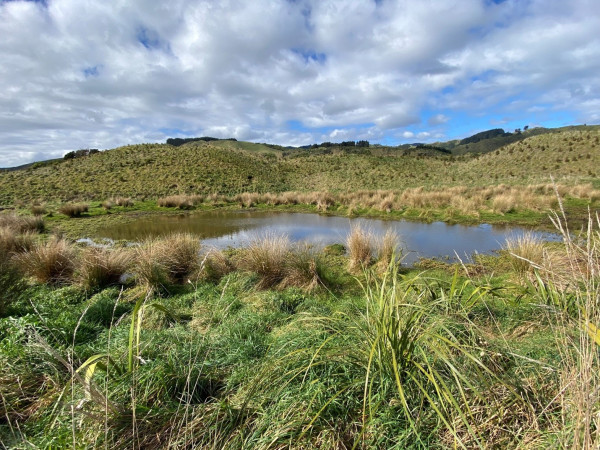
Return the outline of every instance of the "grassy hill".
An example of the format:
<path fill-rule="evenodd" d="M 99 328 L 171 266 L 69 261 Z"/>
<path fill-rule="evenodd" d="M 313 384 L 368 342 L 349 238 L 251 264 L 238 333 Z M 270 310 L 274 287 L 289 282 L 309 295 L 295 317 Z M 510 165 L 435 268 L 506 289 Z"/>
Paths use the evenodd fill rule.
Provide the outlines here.
<path fill-rule="evenodd" d="M 447 186 L 479 186 L 503 183 L 513 185 L 548 182 L 552 176 L 563 184 L 597 182 L 600 159 L 600 127 L 571 127 L 542 134 L 534 134 L 485 154 L 450 155 L 438 152 L 387 148 L 372 148 L 359 151 L 343 151 L 339 149 L 324 153 L 309 151 L 284 151 L 261 144 L 232 141 L 195 142 L 176 147 L 165 144 L 142 144 L 123 147 L 86 157 L 31 166 L 26 169 L 0 172 L 0 206 L 36 200 L 77 200 L 100 199 L 121 195 L 143 199 L 175 194 L 204 194 L 217 193 L 230 195 L 245 192 L 324 191 L 341 192 L 371 189 L 399 190 L 411 187 L 437 188 Z"/>

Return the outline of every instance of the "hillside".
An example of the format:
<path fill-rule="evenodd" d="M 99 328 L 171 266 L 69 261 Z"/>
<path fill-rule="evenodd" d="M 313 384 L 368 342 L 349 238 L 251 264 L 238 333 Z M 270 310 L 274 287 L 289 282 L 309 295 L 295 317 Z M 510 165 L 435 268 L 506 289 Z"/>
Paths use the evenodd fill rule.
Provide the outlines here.
<path fill-rule="evenodd" d="M 259 192 L 308 191 L 314 190 L 340 192 L 364 189 L 399 189 L 422 186 L 426 188 L 457 185 L 524 184 L 549 181 L 551 176 L 565 184 L 593 181 L 597 179 L 600 160 L 600 127 L 576 127 L 530 136 L 485 154 L 468 154 L 455 156 L 433 151 L 429 153 L 381 148 L 362 149 L 358 152 L 334 151 L 327 153 L 278 150 L 265 145 L 234 141 L 194 142 L 177 147 L 165 144 L 145 144 L 123 147 L 82 158 L 34 165 L 22 170 L 0 172 L 0 205 L 9 205 L 19 201 L 46 200 L 102 199 L 123 194 L 141 199 L 180 193 L 211 193 L 234 194 L 247 191 Z"/>

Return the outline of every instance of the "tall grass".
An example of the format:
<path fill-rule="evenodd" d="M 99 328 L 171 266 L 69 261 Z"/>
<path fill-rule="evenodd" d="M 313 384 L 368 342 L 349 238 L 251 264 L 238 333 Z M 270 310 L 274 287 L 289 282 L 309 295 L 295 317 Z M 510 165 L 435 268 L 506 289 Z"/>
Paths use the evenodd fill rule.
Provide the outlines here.
<path fill-rule="evenodd" d="M 85 204 L 76 204 L 68 203 L 60 206 L 59 211 L 60 213 L 72 218 L 75 217 L 80 217 L 84 213 L 89 211 L 89 205 Z"/>
<path fill-rule="evenodd" d="M 375 256 L 374 239 L 373 233 L 359 226 L 353 226 L 346 240 L 346 246 L 348 250 L 349 264 L 349 270 L 353 272 L 359 271 L 369 266 L 373 261 Z"/>
<path fill-rule="evenodd" d="M 558 390 L 557 399 L 560 404 L 561 418 L 560 426 L 554 433 L 560 446 L 564 448 L 597 448 L 600 444 L 600 218 L 590 214 L 586 230 L 582 236 L 575 237 L 569 229 L 564 210 L 561 215 L 555 213 L 552 220 L 563 239 L 562 258 L 550 258 L 541 271 L 536 266 L 535 294 L 547 308 L 561 358 L 560 368 L 560 386 Z"/>
<path fill-rule="evenodd" d="M 45 228 L 44 222 L 41 217 L 21 216 L 9 213 L 0 213 L 0 228 L 6 228 L 11 230 L 16 233 L 37 232 L 43 232 Z"/>
<path fill-rule="evenodd" d="M 509 253 L 510 263 L 515 273 L 523 277 L 529 274 L 532 274 L 535 268 L 540 268 L 544 260 L 544 245 L 542 240 L 538 236 L 531 232 L 526 232 L 521 235 L 507 238 L 504 246 L 505 250 Z"/>
<path fill-rule="evenodd" d="M 185 233 L 175 233 L 160 239 L 150 239 L 136 249 L 136 262 L 134 271 L 140 283 L 150 289 L 165 289 L 172 284 L 180 284 L 186 281 L 191 277 L 199 276 L 200 266 L 199 254 L 201 245 L 198 237 Z"/>
<path fill-rule="evenodd" d="M 289 239 L 283 235 L 266 234 L 252 240 L 247 248 L 242 249 L 237 258 L 237 264 L 241 269 L 257 273 L 260 278 L 259 284 L 261 288 L 273 287 L 281 282 L 284 278 L 286 274 L 285 268 L 289 253 L 290 247 Z"/>
<path fill-rule="evenodd" d="M 130 268 L 133 256 L 129 249 L 114 249 L 98 247 L 88 247 L 82 252 L 80 264 L 78 270 L 78 278 L 82 285 L 88 289 L 96 289 L 119 283 L 120 279 Z"/>
<path fill-rule="evenodd" d="M 15 260 L 24 273 L 35 278 L 39 283 L 64 284 L 72 280 L 73 274 L 77 265 L 77 254 L 73 244 L 64 239 L 53 237 L 49 241 L 42 243 L 38 243 L 31 249 L 15 256 Z"/>

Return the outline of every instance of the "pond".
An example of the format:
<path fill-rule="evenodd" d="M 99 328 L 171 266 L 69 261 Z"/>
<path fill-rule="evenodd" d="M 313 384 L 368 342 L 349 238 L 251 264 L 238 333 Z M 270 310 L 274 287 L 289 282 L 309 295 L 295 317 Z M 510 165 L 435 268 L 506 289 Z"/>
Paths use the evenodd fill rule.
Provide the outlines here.
<path fill-rule="evenodd" d="M 526 232 L 522 228 L 495 226 L 484 224 L 472 226 L 447 224 L 442 222 L 429 223 L 329 216 L 305 213 L 291 213 L 256 211 L 211 211 L 186 215 L 145 217 L 133 222 L 113 225 L 100 230 L 95 237 L 119 240 L 139 241 L 147 237 L 161 236 L 174 232 L 188 232 L 199 236 L 205 246 L 221 248 L 245 246 L 252 240 L 267 233 L 287 235 L 292 242 L 303 241 L 322 246 L 337 243 L 344 243 L 351 227 L 359 225 L 377 235 L 383 235 L 389 229 L 396 231 L 400 238 L 404 256 L 403 263 L 410 265 L 422 257 L 448 257 L 455 260 L 457 255 L 467 262 L 473 253 L 489 253 L 502 247 L 507 237 L 518 236 Z M 558 236 L 547 233 L 534 232 L 546 240 L 556 240 Z"/>

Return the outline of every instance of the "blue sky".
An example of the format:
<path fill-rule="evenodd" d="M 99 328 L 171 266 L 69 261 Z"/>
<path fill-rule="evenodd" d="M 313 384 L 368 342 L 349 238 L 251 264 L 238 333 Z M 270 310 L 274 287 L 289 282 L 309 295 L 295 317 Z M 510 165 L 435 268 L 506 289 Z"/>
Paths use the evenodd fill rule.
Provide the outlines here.
<path fill-rule="evenodd" d="M 56 157 L 78 148 L 106 149 L 133 143 L 162 142 L 168 137 L 211 136 L 290 145 L 302 145 L 326 141 L 361 140 L 391 145 L 462 138 L 489 128 L 553 127 L 600 121 L 600 15 L 597 0 L 412 0 L 294 0 L 148 1 L 101 2 L 88 0 L 0 1 L 0 168 Z"/>

